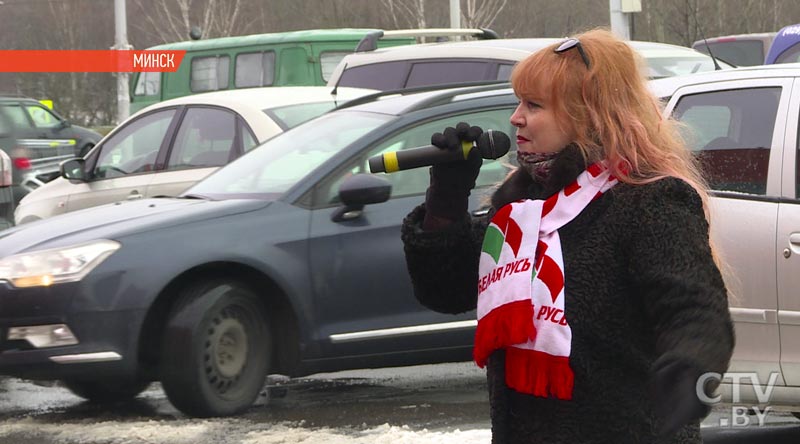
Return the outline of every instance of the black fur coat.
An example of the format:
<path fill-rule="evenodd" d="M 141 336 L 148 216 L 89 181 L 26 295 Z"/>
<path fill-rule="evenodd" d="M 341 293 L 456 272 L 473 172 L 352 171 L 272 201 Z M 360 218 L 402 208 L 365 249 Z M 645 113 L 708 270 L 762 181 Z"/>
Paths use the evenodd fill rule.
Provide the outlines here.
<path fill-rule="evenodd" d="M 728 308 L 726 288 L 710 253 L 707 224 L 699 196 L 686 182 L 668 177 L 646 185 L 636 186 L 620 183 L 584 209 L 580 215 L 559 230 L 565 266 L 566 315 L 572 332 L 571 364 L 575 377 L 572 401 L 535 397 L 508 390 L 504 381 L 504 351 L 495 351 L 487 366 L 494 443 L 615 443 L 700 443 L 699 421 L 706 412 L 688 411 L 681 399 L 695 400 L 693 384 L 699 374 L 710 371 L 722 373 L 727 369 L 735 340 Z M 405 218 L 402 230 L 407 262 L 417 299 L 424 305 L 438 312 L 459 313 L 476 308 L 479 254 L 488 218 L 464 218 L 439 231 L 424 231 L 421 227 L 426 210 L 422 204 Z M 525 198 L 546 198 L 574 180 L 585 167 L 578 150 L 567 148 L 556 158 L 547 183 L 534 183 L 529 174 L 519 168 L 494 192 L 490 214 L 506 203 Z M 665 362 L 685 365 L 693 376 L 681 386 L 673 386 L 669 378 L 653 378 L 654 368 Z M 664 424 L 678 422 L 672 433 L 663 433 Z"/>

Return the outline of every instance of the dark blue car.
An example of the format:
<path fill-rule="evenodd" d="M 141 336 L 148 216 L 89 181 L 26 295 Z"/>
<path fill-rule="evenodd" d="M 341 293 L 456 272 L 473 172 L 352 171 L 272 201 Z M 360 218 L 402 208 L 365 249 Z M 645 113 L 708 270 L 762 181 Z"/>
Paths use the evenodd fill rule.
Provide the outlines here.
<path fill-rule="evenodd" d="M 460 121 L 511 133 L 509 118 L 518 101 L 507 85 L 451 89 L 362 100 L 281 134 L 205 179 L 180 197 L 121 202 L 67 214 L 0 232 L 0 333 L 0 374 L 36 379 L 59 379 L 77 395 L 97 401 L 133 398 L 152 381 L 160 381 L 171 403 L 190 416 L 230 415 L 247 409 L 261 392 L 267 374 L 304 375 L 324 371 L 470 360 L 475 323 L 473 312 L 454 317 L 429 311 L 414 300 L 399 237 L 402 218 L 423 200 L 428 183 L 427 167 L 387 174 L 369 174 L 367 159 L 375 155 L 429 144 L 432 133 Z M 481 212 L 490 186 L 505 178 L 514 152 L 503 159 L 484 162 L 471 210 Z"/>

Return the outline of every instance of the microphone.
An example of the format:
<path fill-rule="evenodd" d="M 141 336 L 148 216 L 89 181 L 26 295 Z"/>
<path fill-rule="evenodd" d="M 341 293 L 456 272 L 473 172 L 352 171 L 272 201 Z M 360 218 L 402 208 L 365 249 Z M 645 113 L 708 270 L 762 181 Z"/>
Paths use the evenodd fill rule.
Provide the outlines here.
<path fill-rule="evenodd" d="M 371 173 L 383 172 L 388 173 L 448 162 L 462 161 L 466 160 L 472 150 L 477 148 L 482 158 L 494 160 L 505 155 L 510 150 L 510 139 L 505 133 L 489 129 L 480 135 L 477 142 L 462 141 L 462 150 L 452 150 L 444 149 L 431 145 L 411 149 L 385 153 L 381 155 L 374 156 L 368 159 L 369 168 Z"/>

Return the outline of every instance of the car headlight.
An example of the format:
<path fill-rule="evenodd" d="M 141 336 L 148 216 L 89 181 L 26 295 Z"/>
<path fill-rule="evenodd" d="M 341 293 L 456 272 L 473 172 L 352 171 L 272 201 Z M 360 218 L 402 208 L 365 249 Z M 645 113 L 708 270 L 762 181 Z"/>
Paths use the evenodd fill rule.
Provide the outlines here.
<path fill-rule="evenodd" d="M 0 259 L 0 280 L 8 281 L 17 288 L 47 286 L 58 283 L 79 281 L 109 256 L 121 247 L 121 243 L 111 240 L 99 240 L 83 244 L 59 248 L 19 254 Z"/>

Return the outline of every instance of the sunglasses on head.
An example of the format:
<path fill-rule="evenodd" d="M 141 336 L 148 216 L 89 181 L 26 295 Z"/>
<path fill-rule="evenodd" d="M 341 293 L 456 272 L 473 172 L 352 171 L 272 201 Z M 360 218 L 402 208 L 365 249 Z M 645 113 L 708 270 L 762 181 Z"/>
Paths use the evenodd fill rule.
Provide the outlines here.
<path fill-rule="evenodd" d="M 554 50 L 554 52 L 560 54 L 565 52 L 573 48 L 577 48 L 582 59 L 588 70 L 590 67 L 590 63 L 589 59 L 582 46 L 579 40 L 575 38 L 569 38 L 563 42 L 557 47 Z"/>

